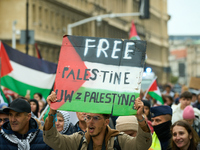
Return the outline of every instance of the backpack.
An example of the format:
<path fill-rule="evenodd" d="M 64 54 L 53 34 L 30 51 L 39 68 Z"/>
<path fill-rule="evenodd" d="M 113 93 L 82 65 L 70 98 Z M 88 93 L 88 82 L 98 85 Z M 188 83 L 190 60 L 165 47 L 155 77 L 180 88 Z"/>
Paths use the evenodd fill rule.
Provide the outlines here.
<path fill-rule="evenodd" d="M 114 141 L 114 147 L 113 145 L 114 150 L 121 150 L 121 148 L 118 141 L 118 136 L 119 135 L 115 136 Z M 81 150 L 82 144 L 85 138 L 85 135 L 82 136 L 84 137 L 82 137 L 79 145 L 78 150 Z"/>

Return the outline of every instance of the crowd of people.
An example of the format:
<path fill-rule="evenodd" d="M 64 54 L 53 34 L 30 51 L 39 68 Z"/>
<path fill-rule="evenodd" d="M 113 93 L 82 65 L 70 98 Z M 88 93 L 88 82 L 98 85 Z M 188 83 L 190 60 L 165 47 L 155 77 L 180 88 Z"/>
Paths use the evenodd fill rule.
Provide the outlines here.
<path fill-rule="evenodd" d="M 93 149 L 96 150 L 108 150 L 110 149 L 121 150 L 131 149 L 138 150 L 200 150 L 200 91 L 198 94 L 198 90 L 190 89 L 185 86 L 183 86 L 181 93 L 175 93 L 170 85 L 167 85 L 162 93 L 162 97 L 164 101 L 164 105 L 162 105 L 149 95 L 147 93 L 145 98 L 144 96 L 144 92 L 141 91 L 140 96 L 135 101 L 134 107 L 137 111 L 137 114 L 133 116 L 114 116 L 107 114 L 96 114 L 92 113 L 76 112 L 78 122 L 74 124 L 70 121 L 70 117 L 69 112 L 65 111 L 49 109 L 46 113 L 42 113 L 46 111 L 45 107 L 56 101 L 56 93 L 52 92 L 45 101 L 41 93 L 35 93 L 32 100 L 29 95 L 23 97 L 13 93 L 7 96 L 9 104 L 5 103 L 0 103 L 0 127 L 1 131 L 0 136 L 0 149 L 4 150 L 13 149 L 27 150 L 30 149 L 46 150 L 50 149 L 89 150 Z"/>

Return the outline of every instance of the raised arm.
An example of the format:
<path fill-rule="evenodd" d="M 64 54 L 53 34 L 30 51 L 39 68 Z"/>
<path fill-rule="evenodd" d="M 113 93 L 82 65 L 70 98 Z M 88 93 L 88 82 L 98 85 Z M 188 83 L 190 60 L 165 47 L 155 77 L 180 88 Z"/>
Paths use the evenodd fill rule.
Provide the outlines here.
<path fill-rule="evenodd" d="M 50 129 L 51 129 L 51 128 L 53 125 L 54 115 L 56 114 L 56 110 L 54 110 L 50 108 L 50 110 L 48 114 L 48 116 L 45 121 L 44 128 L 43 130 L 46 131 Z M 55 92 L 53 90 L 51 93 L 47 98 L 47 100 L 46 100 L 49 106 L 51 105 L 51 102 L 56 102 L 57 101 L 57 97 Z"/>
<path fill-rule="evenodd" d="M 138 123 L 141 128 L 144 132 L 149 132 L 150 134 L 150 130 L 146 121 L 145 122 L 145 118 L 142 116 L 144 108 L 144 105 L 139 96 L 135 101 L 135 108 L 137 111 L 136 118 L 137 116 Z"/>

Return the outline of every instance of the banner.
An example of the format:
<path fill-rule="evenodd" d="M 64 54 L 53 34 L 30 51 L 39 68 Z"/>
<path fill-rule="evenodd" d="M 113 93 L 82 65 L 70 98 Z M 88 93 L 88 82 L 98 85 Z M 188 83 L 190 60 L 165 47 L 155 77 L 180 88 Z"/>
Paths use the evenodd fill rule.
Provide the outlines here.
<path fill-rule="evenodd" d="M 134 40 L 115 39 L 107 38 L 86 37 L 76 36 L 64 36 L 61 49 L 56 76 L 55 87 L 55 91 L 57 95 L 58 102 L 52 103 L 51 108 L 55 109 L 79 112 L 88 112 L 95 113 L 112 114 L 117 116 L 122 115 L 131 115 L 136 114 L 136 110 L 134 108 L 135 99 L 139 96 L 142 78 L 146 49 L 146 41 Z"/>

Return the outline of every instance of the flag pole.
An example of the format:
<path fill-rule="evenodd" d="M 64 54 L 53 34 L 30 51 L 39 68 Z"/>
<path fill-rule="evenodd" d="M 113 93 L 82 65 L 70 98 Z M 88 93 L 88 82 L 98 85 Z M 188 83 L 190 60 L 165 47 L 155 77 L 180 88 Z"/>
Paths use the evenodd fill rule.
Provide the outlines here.
<path fill-rule="evenodd" d="M 146 91 L 144 96 L 143 99 L 145 99 L 148 92 L 150 88 L 154 82 L 157 78 L 157 75 L 155 78 Z"/>
<path fill-rule="evenodd" d="M 40 116 L 38 120 L 40 121 L 42 118 L 44 114 L 44 112 L 45 114 L 49 106 L 47 103 L 47 105 L 44 110 L 43 110 L 41 115 Z"/>

